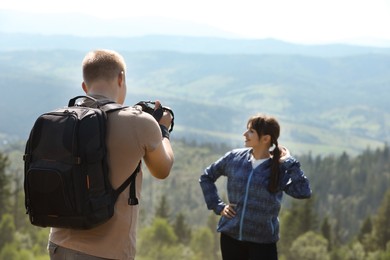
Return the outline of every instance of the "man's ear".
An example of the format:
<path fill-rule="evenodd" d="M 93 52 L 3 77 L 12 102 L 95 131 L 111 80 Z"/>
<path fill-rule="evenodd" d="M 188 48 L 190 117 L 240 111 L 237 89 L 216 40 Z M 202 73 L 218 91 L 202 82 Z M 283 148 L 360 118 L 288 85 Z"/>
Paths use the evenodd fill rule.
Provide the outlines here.
<path fill-rule="evenodd" d="M 122 87 L 123 83 L 124 85 L 125 78 L 124 73 L 122 70 L 118 75 L 118 85 Z"/>
<path fill-rule="evenodd" d="M 82 82 L 82 88 L 85 93 L 88 94 L 88 89 L 85 83 L 86 82 Z"/>

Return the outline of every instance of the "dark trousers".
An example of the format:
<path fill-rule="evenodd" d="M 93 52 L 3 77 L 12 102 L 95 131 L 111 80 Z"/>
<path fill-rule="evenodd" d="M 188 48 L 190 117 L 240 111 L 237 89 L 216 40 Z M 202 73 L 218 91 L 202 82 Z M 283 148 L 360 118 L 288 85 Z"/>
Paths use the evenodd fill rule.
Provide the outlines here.
<path fill-rule="evenodd" d="M 278 260 L 276 243 L 264 244 L 255 243 L 251 242 L 239 241 L 221 233 L 220 243 L 222 256 L 223 260 Z"/>

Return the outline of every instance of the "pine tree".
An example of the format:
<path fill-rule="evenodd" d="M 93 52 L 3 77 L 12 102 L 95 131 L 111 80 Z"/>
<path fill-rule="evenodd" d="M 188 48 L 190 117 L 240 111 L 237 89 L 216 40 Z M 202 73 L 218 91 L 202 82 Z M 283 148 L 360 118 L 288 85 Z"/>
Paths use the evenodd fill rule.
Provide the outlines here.
<path fill-rule="evenodd" d="M 318 222 L 318 217 L 316 213 L 314 208 L 316 199 L 314 195 L 312 198 L 305 200 L 301 209 L 300 216 L 301 214 L 301 226 L 300 224 L 301 228 L 300 232 L 305 233 L 309 231 L 317 230 L 318 228 L 319 220 Z"/>
<path fill-rule="evenodd" d="M 322 223 L 321 228 L 321 232 L 323 237 L 327 239 L 328 243 L 328 251 L 331 251 L 332 249 L 332 243 L 331 226 L 329 222 L 329 218 L 327 217 L 325 217 Z"/>
<path fill-rule="evenodd" d="M 15 231 L 15 227 L 14 223 L 13 218 L 10 214 L 5 214 L 0 217 L 0 250 L 5 244 L 10 243 L 13 241 Z"/>
<path fill-rule="evenodd" d="M 284 209 L 281 216 L 281 224 L 280 233 L 281 240 L 280 247 L 280 251 L 287 254 L 293 242 L 300 236 L 310 231 L 314 231 L 318 228 L 317 221 L 318 223 L 317 216 L 314 211 L 314 198 L 306 200 L 293 200 L 290 209 Z"/>
<path fill-rule="evenodd" d="M 164 195 L 163 195 L 160 200 L 160 202 L 158 206 L 157 207 L 155 217 L 164 219 L 168 219 L 169 218 L 170 210 L 167 200 L 166 196 Z"/>
<path fill-rule="evenodd" d="M 7 177 L 6 170 L 9 165 L 9 161 L 7 156 L 1 152 L 0 153 L 0 206 L 0 217 L 9 210 L 8 208 L 10 192 L 9 187 L 10 179 L 8 175 Z"/>
<path fill-rule="evenodd" d="M 367 217 L 364 221 L 359 232 L 358 237 L 359 242 L 363 243 L 364 236 L 371 234 L 371 233 L 373 229 L 372 222 L 370 217 Z"/>
<path fill-rule="evenodd" d="M 195 254 L 196 258 L 195 259 L 209 260 L 213 260 L 216 259 L 213 255 L 213 237 L 212 233 L 209 229 L 205 227 L 201 227 L 194 232 L 190 245 L 192 250 Z"/>
<path fill-rule="evenodd" d="M 386 245 L 390 240 L 390 217 L 389 219 L 390 213 L 390 191 L 389 189 L 386 193 L 378 210 L 378 214 L 374 222 L 374 227 L 376 235 L 378 239 L 378 245 L 380 249 L 384 250 L 386 249 Z"/>
<path fill-rule="evenodd" d="M 362 224 L 358 235 L 357 236 L 358 241 L 362 244 L 366 252 L 372 252 L 378 249 L 378 239 L 376 235 L 374 234 L 373 229 L 373 224 L 370 217 L 367 217 Z"/>
<path fill-rule="evenodd" d="M 154 259 L 158 260 L 173 259 L 182 259 L 180 246 L 177 242 L 178 239 L 172 227 L 166 219 L 156 217 L 153 221 L 151 225 L 141 230 L 139 237 L 139 243 L 137 243 L 138 249 L 139 258 L 144 259 Z"/>
<path fill-rule="evenodd" d="M 213 213 L 215 212 L 211 212 L 209 215 L 207 222 L 207 226 L 209 229 L 213 237 L 212 239 L 213 247 L 212 253 L 213 257 L 213 259 L 217 259 L 219 258 L 220 250 L 220 242 L 219 244 L 220 235 L 217 231 L 216 233 L 217 222 L 218 223 L 220 217 L 215 214 Z"/>
<path fill-rule="evenodd" d="M 176 217 L 174 225 L 173 225 L 175 233 L 179 240 L 179 242 L 184 243 L 182 244 L 186 245 L 190 242 L 191 236 L 191 228 L 186 222 L 186 221 L 185 217 L 183 213 L 179 213 Z"/>

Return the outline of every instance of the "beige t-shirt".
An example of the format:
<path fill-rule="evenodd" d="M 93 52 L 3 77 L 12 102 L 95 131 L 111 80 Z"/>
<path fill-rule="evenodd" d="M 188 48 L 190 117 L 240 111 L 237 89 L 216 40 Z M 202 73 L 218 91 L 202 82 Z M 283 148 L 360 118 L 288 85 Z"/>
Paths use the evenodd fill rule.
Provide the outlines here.
<path fill-rule="evenodd" d="M 105 258 L 114 259 L 134 259 L 135 255 L 136 239 L 136 230 L 139 206 L 138 205 L 132 206 L 128 205 L 129 186 L 120 195 L 116 203 L 113 217 L 107 222 L 95 228 L 88 230 L 77 230 L 57 228 L 51 228 L 49 239 L 52 242 L 63 247 L 79 251 L 88 254 Z M 133 108 L 127 108 L 122 110 L 113 112 L 109 114 L 107 127 L 108 135 L 107 146 L 108 144 L 108 158 L 110 173 L 110 178 L 114 188 L 119 187 L 133 172 L 137 166 L 139 161 L 144 157 L 146 151 L 152 151 L 162 142 L 161 131 L 157 122 L 152 116 L 137 109 Z M 136 178 L 136 196 L 140 199 L 142 176 L 141 171 Z"/>

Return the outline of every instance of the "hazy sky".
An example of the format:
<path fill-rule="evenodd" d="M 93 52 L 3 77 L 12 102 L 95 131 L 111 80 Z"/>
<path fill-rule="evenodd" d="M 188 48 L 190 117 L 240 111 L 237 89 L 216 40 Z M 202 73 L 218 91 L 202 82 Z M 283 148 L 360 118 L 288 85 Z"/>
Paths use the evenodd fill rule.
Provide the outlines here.
<path fill-rule="evenodd" d="M 168 18 L 180 21 L 197 23 L 203 25 L 209 25 L 213 27 L 239 36 L 251 38 L 275 38 L 288 41 L 304 43 L 334 42 L 352 39 L 382 39 L 390 42 L 390 0 L 229 0 L 116 0 L 65 0 L 61 1 L 51 0 L 13 0 L 13 1 L 0 1 L 0 10 L 19 10 L 29 12 L 41 13 L 74 12 L 91 15 L 106 19 L 115 19 L 133 17 L 151 17 Z"/>

